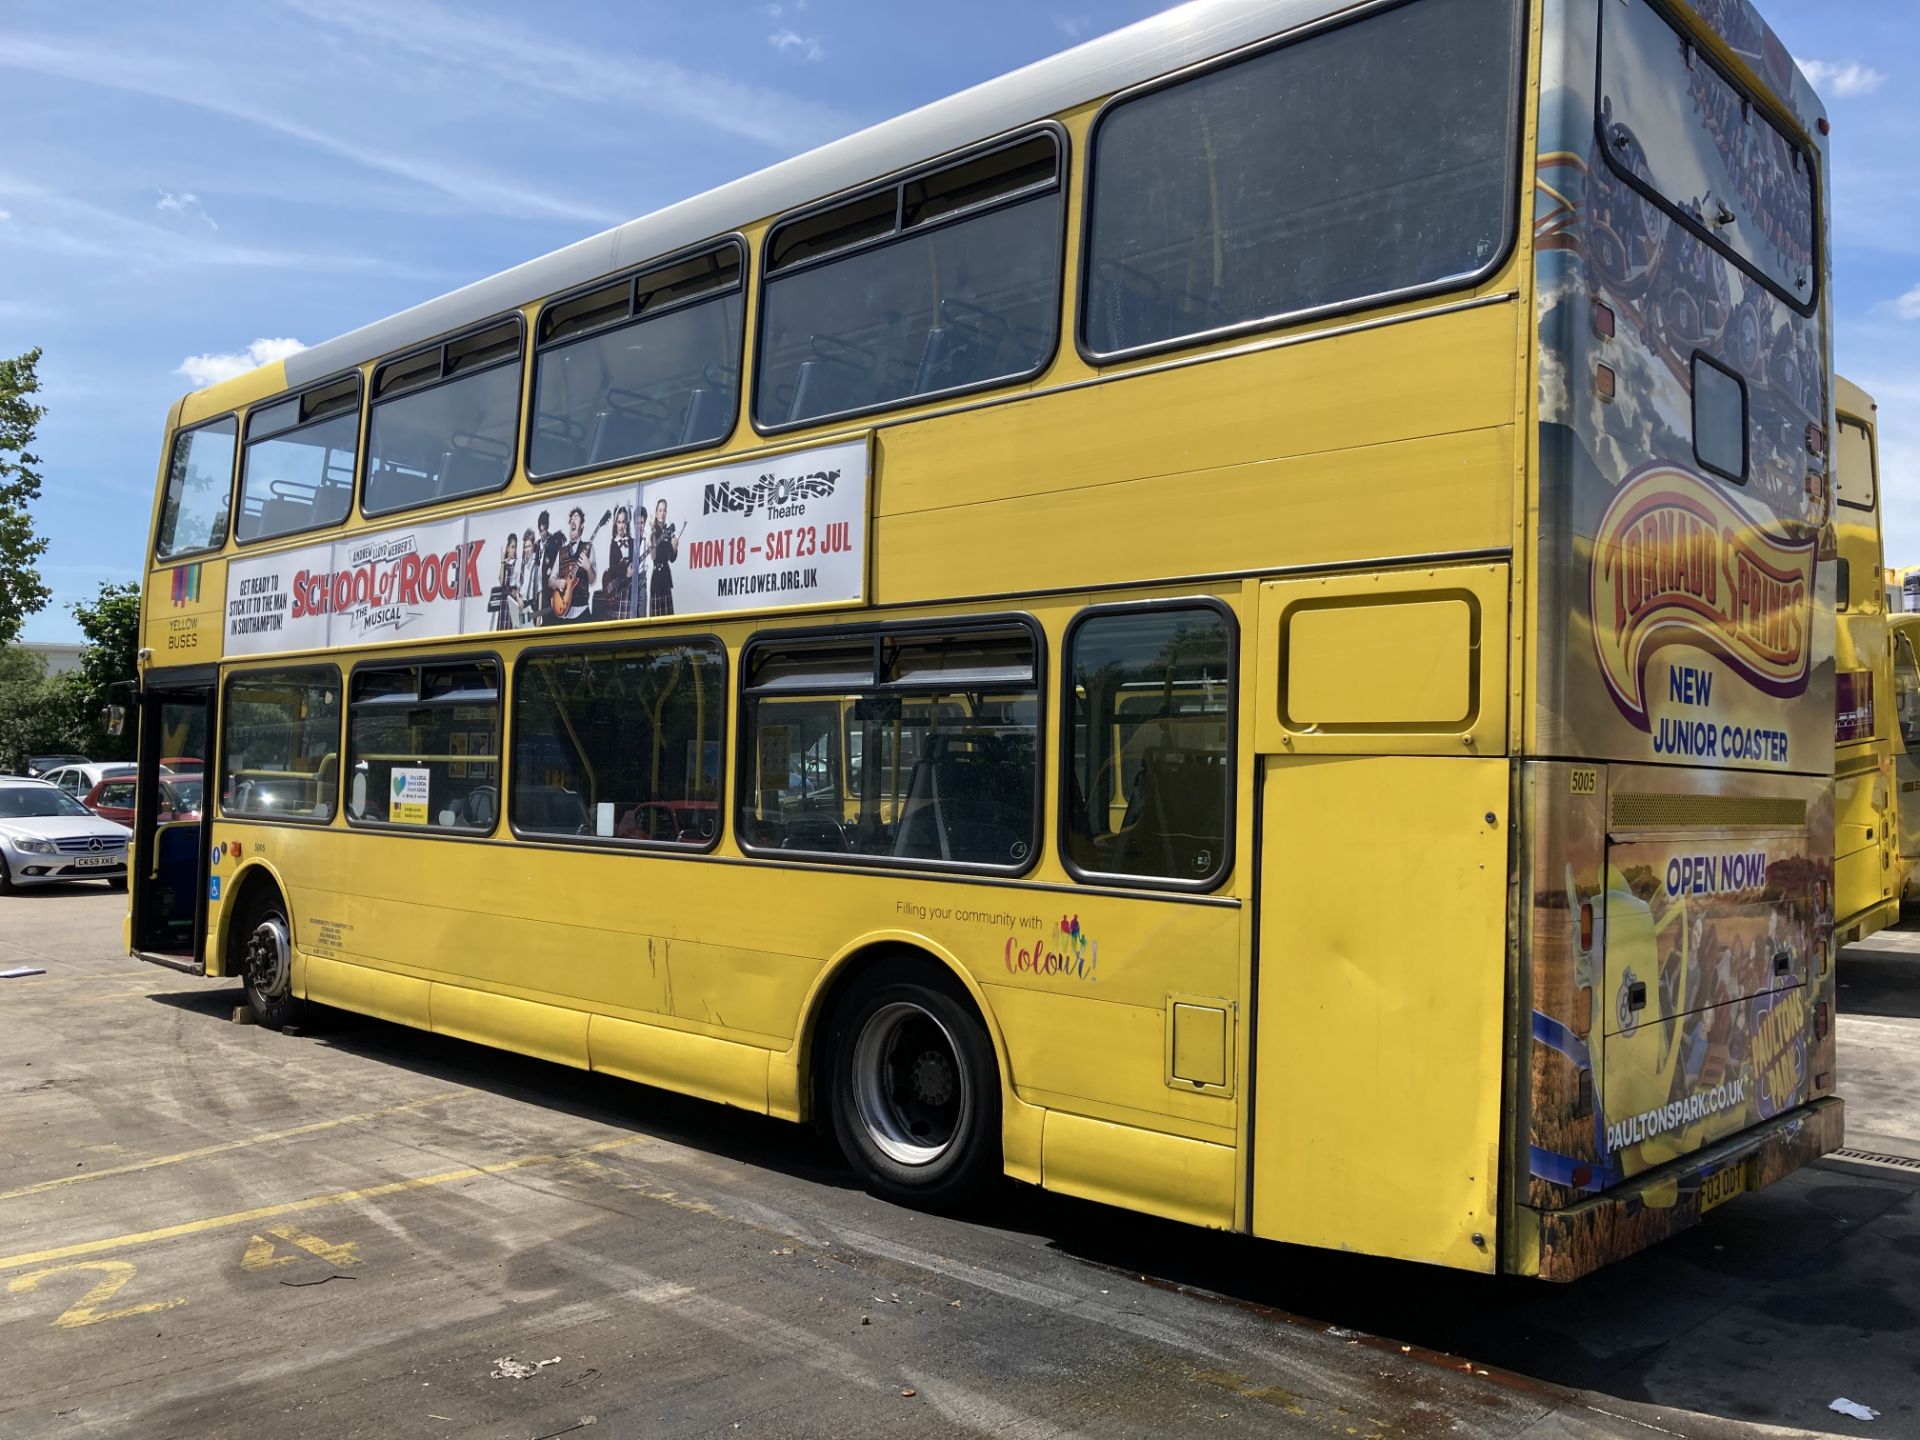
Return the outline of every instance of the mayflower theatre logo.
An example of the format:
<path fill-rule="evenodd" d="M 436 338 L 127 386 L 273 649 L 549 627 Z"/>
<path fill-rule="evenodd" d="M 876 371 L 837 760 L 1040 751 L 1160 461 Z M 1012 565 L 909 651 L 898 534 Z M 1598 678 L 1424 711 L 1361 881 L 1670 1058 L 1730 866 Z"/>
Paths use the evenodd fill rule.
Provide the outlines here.
<path fill-rule="evenodd" d="M 1808 681 L 1816 539 L 1790 540 L 1759 527 L 1731 502 L 1684 470 L 1656 464 L 1631 477 L 1613 498 L 1598 526 L 1590 570 L 1590 600 L 1595 642 L 1603 676 L 1619 709 L 1640 729 L 1651 731 L 1644 678 L 1654 653 L 1667 646 L 1687 647 L 1714 655 L 1760 691 L 1784 699 L 1804 692 Z"/>
<path fill-rule="evenodd" d="M 752 484 L 738 485 L 715 482 L 704 486 L 702 514 L 735 513 L 750 518 L 758 511 L 773 520 L 805 514 L 805 501 L 832 497 L 842 474 L 837 468 L 795 475 L 762 474 Z"/>

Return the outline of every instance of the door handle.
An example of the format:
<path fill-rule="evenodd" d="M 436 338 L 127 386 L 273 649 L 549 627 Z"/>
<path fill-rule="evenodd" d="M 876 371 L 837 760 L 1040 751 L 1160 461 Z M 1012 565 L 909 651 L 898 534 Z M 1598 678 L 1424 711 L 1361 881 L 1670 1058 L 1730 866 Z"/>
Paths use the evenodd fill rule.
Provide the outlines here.
<path fill-rule="evenodd" d="M 1785 976 L 1790 972 L 1792 963 L 1792 954 L 1788 951 L 1783 950 L 1775 953 L 1773 960 L 1773 967 L 1775 976 Z"/>

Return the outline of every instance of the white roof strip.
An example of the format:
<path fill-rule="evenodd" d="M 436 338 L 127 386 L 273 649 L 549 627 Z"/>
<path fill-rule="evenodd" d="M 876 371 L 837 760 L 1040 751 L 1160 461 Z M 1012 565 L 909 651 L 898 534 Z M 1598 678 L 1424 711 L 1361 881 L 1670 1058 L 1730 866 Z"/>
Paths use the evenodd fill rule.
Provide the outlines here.
<path fill-rule="evenodd" d="M 434 338 L 613 272 L 652 260 L 1156 77 L 1214 57 L 1350 7 L 1348 0 L 1196 0 L 1187 4 L 596 235 L 301 352 L 284 361 L 290 386 L 300 385 Z"/>

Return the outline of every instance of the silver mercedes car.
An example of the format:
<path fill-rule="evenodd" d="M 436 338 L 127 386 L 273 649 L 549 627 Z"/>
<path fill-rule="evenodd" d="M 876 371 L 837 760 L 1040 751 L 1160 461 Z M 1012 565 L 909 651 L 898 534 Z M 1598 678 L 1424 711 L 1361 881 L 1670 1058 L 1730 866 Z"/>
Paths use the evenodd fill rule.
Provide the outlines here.
<path fill-rule="evenodd" d="M 101 879 L 118 888 L 127 884 L 129 828 L 103 819 L 57 788 L 41 780 L 0 776 L 0 890 L 48 883 Z"/>

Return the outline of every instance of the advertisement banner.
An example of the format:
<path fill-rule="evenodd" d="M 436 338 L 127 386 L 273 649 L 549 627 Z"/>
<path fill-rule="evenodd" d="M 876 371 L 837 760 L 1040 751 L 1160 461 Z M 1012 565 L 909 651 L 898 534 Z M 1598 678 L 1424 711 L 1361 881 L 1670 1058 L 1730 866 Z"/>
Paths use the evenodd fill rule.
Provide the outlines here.
<path fill-rule="evenodd" d="M 464 517 L 403 525 L 233 563 L 228 568 L 225 653 L 247 655 L 510 630 L 859 602 L 865 598 L 869 460 L 865 440 L 632 483 L 600 486 L 482 510 Z"/>

